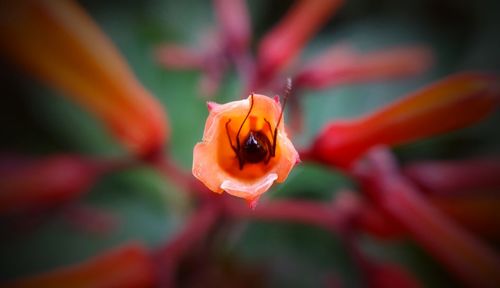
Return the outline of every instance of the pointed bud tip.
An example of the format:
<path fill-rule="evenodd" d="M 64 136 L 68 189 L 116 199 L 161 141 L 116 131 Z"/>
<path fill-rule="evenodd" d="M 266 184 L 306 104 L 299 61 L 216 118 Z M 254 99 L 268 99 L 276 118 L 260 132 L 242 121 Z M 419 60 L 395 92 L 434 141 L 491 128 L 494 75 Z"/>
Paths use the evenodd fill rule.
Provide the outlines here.
<path fill-rule="evenodd" d="M 250 209 L 255 210 L 259 199 L 261 197 L 257 197 L 255 198 L 248 198 L 247 200 L 248 206 L 249 204 Z"/>
<path fill-rule="evenodd" d="M 207 107 L 209 112 L 218 107 L 219 106 L 221 105 L 215 102 L 209 101 L 207 103 Z"/>
<path fill-rule="evenodd" d="M 273 98 L 273 99 L 278 105 L 280 103 L 280 99 L 279 95 L 275 95 Z"/>
<path fill-rule="evenodd" d="M 294 165 L 298 165 L 298 164 L 302 163 L 302 159 L 301 161 L 300 156 L 298 156 Z"/>

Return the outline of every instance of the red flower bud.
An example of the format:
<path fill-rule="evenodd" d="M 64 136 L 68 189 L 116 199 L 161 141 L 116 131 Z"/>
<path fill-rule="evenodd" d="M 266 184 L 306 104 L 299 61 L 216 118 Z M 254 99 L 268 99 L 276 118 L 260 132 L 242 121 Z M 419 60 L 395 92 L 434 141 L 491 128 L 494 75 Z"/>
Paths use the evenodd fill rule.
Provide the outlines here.
<path fill-rule="evenodd" d="M 80 157 L 59 155 L 47 157 L 35 160 L 30 160 L 18 158 L 5 158 L 0 161 L 0 214 L 18 213 L 34 211 L 49 208 L 57 205 L 77 198 L 89 188 L 94 182 L 97 175 L 96 166 L 85 160 Z"/>

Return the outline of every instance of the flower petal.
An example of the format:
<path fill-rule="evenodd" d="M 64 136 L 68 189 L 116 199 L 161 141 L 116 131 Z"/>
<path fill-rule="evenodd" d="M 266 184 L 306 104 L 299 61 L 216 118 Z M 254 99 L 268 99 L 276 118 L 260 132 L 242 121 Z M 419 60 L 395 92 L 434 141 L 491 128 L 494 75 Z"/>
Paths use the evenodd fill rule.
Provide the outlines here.
<path fill-rule="evenodd" d="M 261 180 L 257 182 L 253 183 L 246 183 L 238 181 L 228 180 L 224 180 L 220 186 L 221 189 L 232 195 L 243 198 L 248 199 L 252 199 L 257 197 L 269 189 L 278 177 L 276 173 L 269 173 Z"/>

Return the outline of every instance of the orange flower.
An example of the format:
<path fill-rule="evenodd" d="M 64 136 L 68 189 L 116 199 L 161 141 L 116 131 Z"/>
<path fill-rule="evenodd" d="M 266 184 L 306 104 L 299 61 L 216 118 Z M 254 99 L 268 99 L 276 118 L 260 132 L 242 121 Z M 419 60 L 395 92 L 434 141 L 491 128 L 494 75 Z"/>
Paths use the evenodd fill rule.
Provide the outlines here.
<path fill-rule="evenodd" d="M 94 114 L 103 122 L 119 141 L 137 155 L 143 156 L 156 152 L 162 148 L 169 134 L 165 113 L 160 104 L 138 81 L 117 49 L 95 23 L 75 1 L 1 1 L 0 6 L 0 52 L 11 62 L 56 89 Z"/>
<path fill-rule="evenodd" d="M 254 205 L 261 194 L 268 190 L 275 180 L 282 183 L 286 178 L 293 167 L 299 160 L 299 156 L 285 131 L 283 122 L 279 121 L 281 110 L 278 98 L 272 99 L 263 95 L 253 94 L 245 100 L 235 101 L 221 105 L 214 103 L 208 103 L 210 113 L 206 122 L 203 140 L 194 147 L 192 174 L 206 185 L 209 189 L 217 193 L 226 192 L 235 196 L 244 198 Z M 252 158 L 248 153 L 244 153 L 244 143 L 252 136 L 257 135 L 263 147 L 261 151 L 266 152 L 263 158 Z M 273 135 L 276 130 L 276 138 L 275 153 L 272 157 Z M 237 133 L 241 129 L 238 140 Z"/>

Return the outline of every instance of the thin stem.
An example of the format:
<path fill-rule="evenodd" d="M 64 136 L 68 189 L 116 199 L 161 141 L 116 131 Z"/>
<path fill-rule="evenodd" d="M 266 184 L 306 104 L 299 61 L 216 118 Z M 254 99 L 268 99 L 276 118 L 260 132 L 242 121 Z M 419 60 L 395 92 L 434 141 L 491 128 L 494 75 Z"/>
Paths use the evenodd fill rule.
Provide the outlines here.
<path fill-rule="evenodd" d="M 291 221 L 294 222 L 313 225 L 335 233 L 344 233 L 345 225 L 348 219 L 347 214 L 342 211 L 333 208 L 333 206 L 318 202 L 299 200 L 279 200 L 259 206 L 253 210 L 242 204 L 239 205 L 233 201 L 226 201 L 225 212 L 231 216 L 238 219 L 245 218 L 265 220 Z"/>

